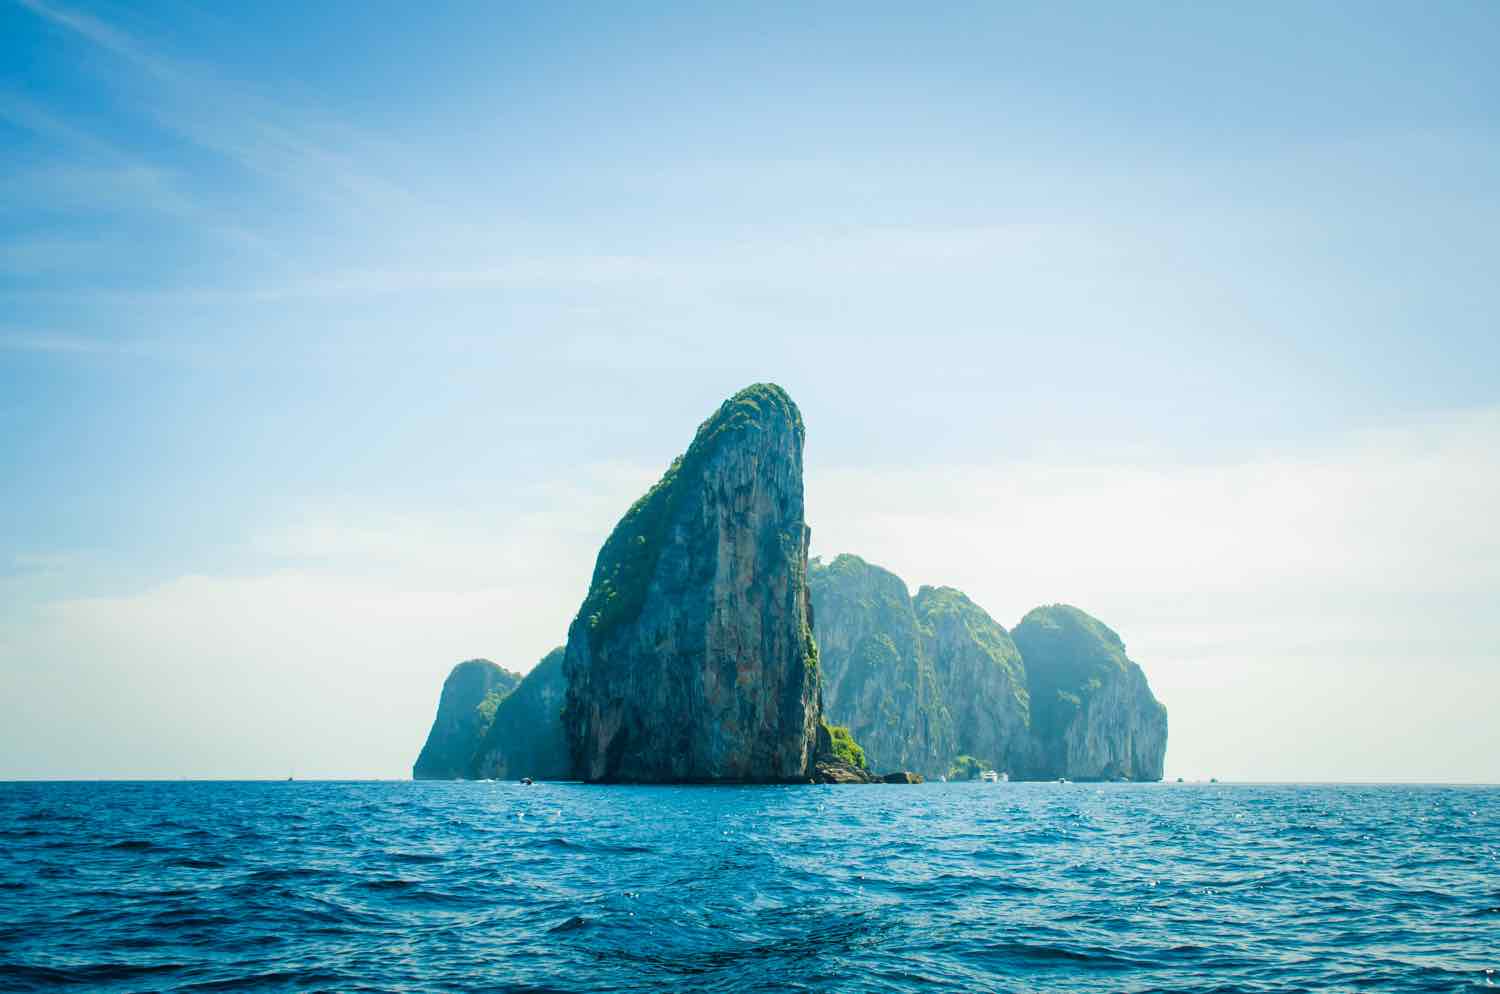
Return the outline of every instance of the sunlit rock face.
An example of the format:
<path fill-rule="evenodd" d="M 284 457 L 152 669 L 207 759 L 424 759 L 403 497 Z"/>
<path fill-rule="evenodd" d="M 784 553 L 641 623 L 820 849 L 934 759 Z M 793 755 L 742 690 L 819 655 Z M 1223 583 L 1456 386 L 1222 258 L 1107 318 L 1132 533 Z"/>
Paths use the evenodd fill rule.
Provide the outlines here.
<path fill-rule="evenodd" d="M 955 753 L 983 759 L 991 768 L 1023 779 L 1036 769 L 1039 749 L 1031 730 L 1031 712 L 1024 660 L 1008 632 L 961 592 L 953 588 L 922 586 L 914 600 L 914 610 L 921 627 L 923 648 L 934 669 L 953 727 Z"/>
<path fill-rule="evenodd" d="M 892 573 L 852 555 L 841 555 L 828 564 L 814 563 L 808 569 L 823 686 L 824 712 L 831 723 L 848 726 L 874 770 L 915 770 L 932 778 L 946 771 L 955 753 L 954 722 L 924 643 L 924 636 L 905 583 Z"/>
<path fill-rule="evenodd" d="M 1015 779 L 1155 780 L 1161 777 L 1166 741 L 1166 711 L 1152 695 L 1141 668 L 1127 658 L 1118 635 L 1080 610 L 1063 605 L 1036 609 L 1010 633 L 961 592 L 949 587 L 922 587 L 913 599 L 899 577 L 854 555 L 840 555 L 829 563 L 813 562 L 809 572 L 827 720 L 848 726 L 875 770 L 906 769 L 934 777 L 958 770 L 995 769 Z"/>
<path fill-rule="evenodd" d="M 807 780 L 812 774 L 820 712 L 816 647 L 813 641 L 806 574 L 808 536 L 803 503 L 803 423 L 797 407 L 780 387 L 761 384 L 737 393 L 700 427 L 689 449 L 622 519 L 599 553 L 588 595 L 569 629 L 564 665 L 567 687 L 563 724 L 576 776 L 593 781 L 666 782 L 770 782 Z"/>

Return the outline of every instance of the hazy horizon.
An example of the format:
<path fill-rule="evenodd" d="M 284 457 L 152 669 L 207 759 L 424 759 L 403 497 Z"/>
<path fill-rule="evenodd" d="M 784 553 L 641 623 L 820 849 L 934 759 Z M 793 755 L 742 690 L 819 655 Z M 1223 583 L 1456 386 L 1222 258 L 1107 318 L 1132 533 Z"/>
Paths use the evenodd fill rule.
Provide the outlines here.
<path fill-rule="evenodd" d="M 550 8 L 263 5 L 254 16 L 169 4 L 0 3 L 0 778 L 400 778 L 409 774 L 451 665 L 478 656 L 523 672 L 564 639 L 606 534 L 725 396 L 756 380 L 781 383 L 806 417 L 806 508 L 814 555 L 858 554 L 908 583 L 957 586 L 1008 629 L 1038 604 L 1075 604 L 1117 630 L 1170 714 L 1166 777 L 1237 781 L 1500 782 L 1494 710 L 1500 686 L 1500 107 L 1500 6 L 1330 5 L 1301 9 L 947 7 Z"/>

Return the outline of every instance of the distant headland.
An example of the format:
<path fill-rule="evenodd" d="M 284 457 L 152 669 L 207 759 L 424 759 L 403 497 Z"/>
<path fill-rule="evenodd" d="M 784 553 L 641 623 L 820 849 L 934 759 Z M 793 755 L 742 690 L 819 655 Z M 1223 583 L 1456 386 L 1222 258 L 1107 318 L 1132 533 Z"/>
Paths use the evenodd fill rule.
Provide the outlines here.
<path fill-rule="evenodd" d="M 923 586 L 913 598 L 897 576 L 852 554 L 809 563 L 803 495 L 804 422 L 796 405 L 780 386 L 758 383 L 733 395 L 699 428 L 689 448 L 625 514 L 599 552 L 588 593 L 569 628 L 565 645 L 550 652 L 523 678 L 485 659 L 459 663 L 446 679 L 432 729 L 412 771 L 415 779 L 580 779 L 593 782 L 692 783 L 918 782 L 939 777 L 974 779 L 992 770 L 1013 779 L 1160 780 L 1167 737 L 1167 715 L 1114 631 L 1076 608 L 1058 604 L 1031 610 L 1010 633 L 957 589 Z"/>

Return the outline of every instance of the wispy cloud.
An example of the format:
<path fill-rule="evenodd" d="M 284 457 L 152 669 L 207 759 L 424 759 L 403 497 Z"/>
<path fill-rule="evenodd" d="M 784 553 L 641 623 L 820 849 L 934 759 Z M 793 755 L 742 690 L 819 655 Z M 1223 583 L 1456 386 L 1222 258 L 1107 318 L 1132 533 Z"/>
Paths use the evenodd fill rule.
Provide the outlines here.
<path fill-rule="evenodd" d="M 124 30 L 97 17 L 41 0 L 21 0 L 22 4 L 37 15 L 118 58 L 124 64 L 157 85 L 154 98 L 141 110 L 175 133 L 203 149 L 217 153 L 245 169 L 294 189 L 301 195 L 367 208 L 420 210 L 425 207 L 401 185 L 361 165 L 375 157 L 382 145 L 333 120 L 316 120 L 305 105 L 296 109 L 214 77 L 200 67 L 187 65 L 162 54 Z"/>
<path fill-rule="evenodd" d="M 0 274 L 23 278 L 103 268 L 107 268 L 126 257 L 134 247 L 120 239 L 101 236 L 89 238 L 36 237 L 0 241 Z"/>
<path fill-rule="evenodd" d="M 1315 601 L 1333 592 L 1388 594 L 1471 594 L 1500 587 L 1500 523 L 1480 510 L 1500 503 L 1500 408 L 1485 408 L 1352 434 L 1265 455 L 1183 465 L 1151 458 L 1116 460 L 1093 452 L 1080 459 L 883 468 L 812 468 L 808 475 L 815 548 L 826 554 L 862 550 L 917 582 L 955 583 L 983 597 L 999 616 L 1013 620 L 1039 600 L 1084 597 L 1172 596 L 1253 591 Z"/>
<path fill-rule="evenodd" d="M 317 114 L 315 94 L 262 93 L 242 83 L 220 79 L 206 66 L 177 60 L 125 28 L 93 14 L 44 0 L 20 0 L 23 7 L 64 33 L 110 56 L 121 83 L 112 98 L 170 140 L 142 153 L 128 152 L 16 93 L 0 93 L 0 118 L 65 146 L 73 155 L 8 175 L 0 208 L 104 212 L 153 212 L 190 226 L 184 233 L 203 233 L 233 248 L 251 250 L 267 268 L 295 267 L 309 211 L 329 213 L 319 226 L 344 232 L 347 247 L 363 249 L 379 240 L 359 237 L 357 231 L 411 231 L 463 227 L 462 218 L 447 216 L 371 164 L 388 159 L 387 144 L 357 132 L 335 117 Z M 197 149 L 196 163 L 173 153 L 174 141 Z M 202 152 L 218 158 L 218 168 L 205 167 Z M 314 260 L 300 260 L 302 268 L 324 268 Z M 250 276 L 243 266 L 224 268 Z"/>
<path fill-rule="evenodd" d="M 129 356 L 141 358 L 163 358 L 171 356 L 188 356 L 190 352 L 181 348 L 170 348 L 158 341 L 136 338 L 109 338 L 51 330 L 30 330 L 22 328 L 0 328 L 0 352 L 37 353 L 83 356 Z"/>
<path fill-rule="evenodd" d="M 0 119 L 46 139 L 58 153 L 35 165 L 6 171 L 0 190 L 0 211 L 62 213 L 89 216 L 132 214 L 153 214 L 192 224 L 194 228 L 241 247 L 264 251 L 268 248 L 267 238 L 252 231 L 235 213 L 193 192 L 179 170 L 156 164 L 105 140 L 14 93 L 0 92 Z"/>
<path fill-rule="evenodd" d="M 181 82 L 180 77 L 169 62 L 154 56 L 127 35 L 94 16 L 38 0 L 16 0 L 19 4 L 41 17 L 84 38 L 129 62 L 140 69 L 169 82 Z"/>
<path fill-rule="evenodd" d="M 28 332 L 0 331 L 0 350 L 23 352 L 44 352 L 82 354 L 114 353 L 120 351 L 120 347 L 113 343 L 82 336 L 42 332 Z"/>
<path fill-rule="evenodd" d="M 67 122 L 36 104 L 14 93 L 0 91 L 0 119 L 24 130 L 29 131 L 75 151 L 101 158 L 118 156 L 118 150 L 84 130 Z"/>
<path fill-rule="evenodd" d="M 1098 457 L 969 465 L 811 469 L 807 487 L 815 553 L 854 552 L 892 569 L 911 583 L 961 587 L 1007 627 L 1038 604 L 1066 601 L 1094 613 L 1119 630 L 1173 716 L 1168 770 L 1249 778 L 1384 777 L 1494 779 L 1500 772 L 1482 746 L 1485 705 L 1500 695 L 1500 617 L 1493 609 L 1500 578 L 1500 522 L 1487 510 L 1500 505 L 1500 409 L 1488 408 L 1426 419 L 1252 457 L 1186 465 L 1160 460 Z"/>

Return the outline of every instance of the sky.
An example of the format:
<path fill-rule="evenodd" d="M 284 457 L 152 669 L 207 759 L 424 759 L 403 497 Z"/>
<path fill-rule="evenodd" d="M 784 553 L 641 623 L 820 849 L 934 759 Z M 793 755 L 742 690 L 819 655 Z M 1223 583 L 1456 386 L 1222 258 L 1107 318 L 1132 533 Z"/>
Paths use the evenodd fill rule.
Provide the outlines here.
<path fill-rule="evenodd" d="M 854 552 L 919 584 L 957 585 L 1008 628 L 1039 603 L 1072 602 L 1118 630 L 1171 715 L 1166 775 L 1228 779 L 1500 781 L 1500 5 L 1478 3 L 1156 4 L 545 4 L 265 3 L 239 12 L 218 4 L 0 1 L 0 778 L 407 777 L 452 664 L 480 655 L 522 672 L 564 638 L 605 535 L 724 397 L 752 381 L 780 382 L 803 408 L 813 553 Z"/>

